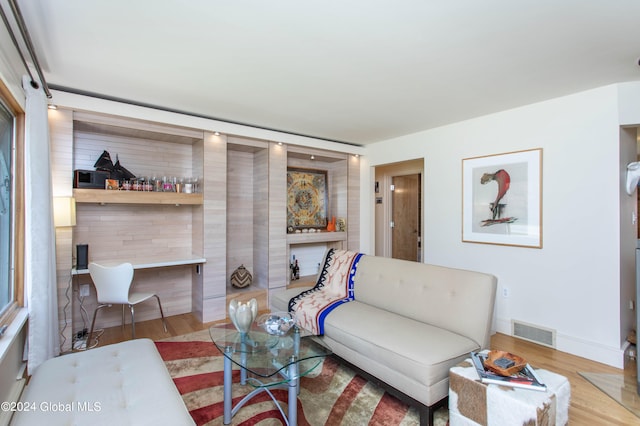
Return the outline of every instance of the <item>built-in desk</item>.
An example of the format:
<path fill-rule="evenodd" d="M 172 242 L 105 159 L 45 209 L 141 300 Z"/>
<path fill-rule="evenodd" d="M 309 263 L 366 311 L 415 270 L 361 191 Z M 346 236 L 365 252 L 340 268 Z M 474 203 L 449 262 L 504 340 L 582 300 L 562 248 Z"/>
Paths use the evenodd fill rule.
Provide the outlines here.
<path fill-rule="evenodd" d="M 165 267 L 198 264 L 205 264 L 207 259 L 198 257 L 186 257 L 188 258 L 172 259 L 160 259 L 156 258 L 147 260 L 143 259 L 138 259 L 130 262 L 133 266 L 134 269 L 145 269 Z M 115 261 L 111 260 L 102 262 L 98 261 L 94 262 L 106 266 L 116 266 L 127 261 Z M 89 273 L 89 269 L 80 269 L 72 268 L 72 275 L 80 275 Z"/>
<path fill-rule="evenodd" d="M 128 260 L 110 259 L 93 259 L 91 260 L 104 266 L 115 266 L 124 262 L 129 262 L 139 272 L 135 274 L 135 287 L 137 292 L 146 292 L 158 294 L 161 299 L 165 316 L 169 316 L 186 313 L 193 312 L 192 297 L 193 282 L 202 279 L 201 265 L 207 262 L 207 258 L 194 256 L 174 257 L 173 258 L 157 256 L 153 258 L 137 258 Z M 95 290 L 91 289 L 88 293 L 81 294 L 81 285 L 90 284 L 89 270 L 72 268 L 71 273 L 73 281 L 71 285 L 77 295 L 73 297 L 69 294 L 69 309 L 74 315 L 73 330 L 82 330 L 89 327 L 87 315 L 92 315 L 98 303 Z M 122 323 L 122 314 L 119 309 L 110 310 L 106 309 L 97 317 L 96 329 L 116 326 Z M 159 312 L 155 303 L 148 303 L 136 308 L 136 320 L 141 321 L 159 318 Z"/>

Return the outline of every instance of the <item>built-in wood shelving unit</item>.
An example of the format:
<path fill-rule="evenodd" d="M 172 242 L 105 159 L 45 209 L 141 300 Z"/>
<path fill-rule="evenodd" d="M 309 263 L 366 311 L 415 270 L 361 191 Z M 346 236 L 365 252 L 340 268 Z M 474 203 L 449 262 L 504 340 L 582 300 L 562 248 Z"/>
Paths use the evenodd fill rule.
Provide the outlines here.
<path fill-rule="evenodd" d="M 84 189 L 78 188 L 73 190 L 74 197 L 77 203 L 121 204 L 147 204 L 151 205 L 155 204 L 164 205 L 199 205 L 203 204 L 203 195 L 200 193 L 194 194 L 167 192 L 153 192 L 131 191 L 92 189 Z"/>
<path fill-rule="evenodd" d="M 347 240 L 347 236 L 346 232 L 309 232 L 293 233 L 287 234 L 287 242 L 290 244 L 307 244 L 311 243 L 332 242 L 343 242 Z"/>
<path fill-rule="evenodd" d="M 287 146 L 287 167 L 326 171 L 327 179 L 326 215 L 328 220 L 334 218 L 343 220 L 346 224 L 346 231 L 332 232 L 321 230 L 306 229 L 301 232 L 286 233 L 287 259 L 290 264 L 294 258 L 300 263 L 300 273 L 303 275 L 300 280 L 293 280 L 287 275 L 287 287 L 296 287 L 315 284 L 316 265 L 320 266 L 324 251 L 328 248 L 358 250 L 357 245 L 349 244 L 351 240 L 357 241 L 357 229 L 359 225 L 359 219 L 358 212 L 353 201 L 358 196 L 359 186 L 355 184 L 359 174 L 358 160 L 354 157 L 343 152 L 335 152 L 300 146 Z"/>
<path fill-rule="evenodd" d="M 357 158 L 346 153 L 280 143 L 276 141 L 214 133 L 210 131 L 84 111 L 72 111 L 61 108 L 50 114 L 55 162 L 54 167 L 58 196 L 73 194 L 77 204 L 77 225 L 67 231 L 58 229 L 57 251 L 64 262 L 58 264 L 58 292 L 79 291 L 79 285 L 91 283 L 85 271 L 76 271 L 72 258 L 63 254 L 74 252 L 76 244 L 89 244 L 89 261 L 110 262 L 128 261 L 136 265 L 158 264 L 159 258 L 172 263 L 158 267 L 140 267 L 135 271 L 136 290 L 158 293 L 162 299 L 165 314 L 173 315 L 191 311 L 204 322 L 225 318 L 229 300 L 236 298 L 243 301 L 256 297 L 261 309 L 268 309 L 269 295 L 290 286 L 314 285 L 316 276 L 314 270 L 326 247 L 357 250 L 359 221 L 359 163 Z M 287 234 L 287 167 L 327 170 L 327 216 L 346 220 L 347 232 L 306 232 Z M 117 161 L 138 177 L 168 177 L 197 178 L 202 184 L 200 193 L 148 192 L 78 188 L 71 188 L 74 170 L 92 170 L 103 151 L 109 152 L 113 162 Z M 59 315 L 70 320 L 61 331 L 67 340 L 65 351 L 72 341 L 72 334 L 86 326 L 83 321 L 83 309 L 92 313 L 98 302 L 91 287 L 91 295 L 84 298 L 83 304 L 73 303 L 59 306 Z M 230 275 L 241 263 L 253 274 L 252 286 L 242 289 L 234 288 L 229 282 Z M 300 256 L 304 276 L 291 282 L 289 265 L 292 254 L 306 251 L 306 257 Z M 99 327 L 107 327 L 120 323 L 120 313 L 117 309 L 101 315 Z M 142 320 L 158 317 L 156 306 L 141 306 L 136 316 Z"/>

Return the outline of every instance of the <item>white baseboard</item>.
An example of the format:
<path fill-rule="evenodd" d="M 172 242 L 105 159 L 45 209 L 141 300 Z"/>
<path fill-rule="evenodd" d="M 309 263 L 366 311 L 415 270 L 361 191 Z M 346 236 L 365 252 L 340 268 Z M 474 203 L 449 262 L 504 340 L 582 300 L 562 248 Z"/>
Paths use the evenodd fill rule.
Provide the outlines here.
<path fill-rule="evenodd" d="M 27 379 L 21 378 L 16 380 L 15 384 L 13 385 L 9 394 L 7 402 L 15 402 L 19 401 L 21 395 L 25 385 Z M 0 410 L 0 426 L 8 426 L 11 420 L 14 411 L 8 410 Z"/>
<path fill-rule="evenodd" d="M 556 350 L 569 353 L 574 355 L 622 369 L 624 368 L 624 360 L 626 345 L 618 348 L 608 346 L 598 343 L 559 333 L 556 334 Z M 496 319 L 496 327 L 495 331 L 511 336 L 511 320 L 503 319 Z"/>

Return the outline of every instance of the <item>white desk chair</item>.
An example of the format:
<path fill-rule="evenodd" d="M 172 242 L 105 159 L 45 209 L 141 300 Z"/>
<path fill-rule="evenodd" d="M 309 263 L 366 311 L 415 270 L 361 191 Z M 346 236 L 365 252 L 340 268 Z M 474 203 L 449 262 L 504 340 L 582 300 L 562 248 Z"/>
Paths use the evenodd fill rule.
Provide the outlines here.
<path fill-rule="evenodd" d="M 97 293 L 97 300 L 99 304 L 95 310 L 90 330 L 87 341 L 87 348 L 91 344 L 91 340 L 98 311 L 104 307 L 109 307 L 115 304 L 122 304 L 122 325 L 124 328 L 125 322 L 125 305 L 129 306 L 131 314 L 132 338 L 135 339 L 135 324 L 134 305 L 153 297 L 157 299 L 165 332 L 167 332 L 167 327 L 159 297 L 153 293 L 130 293 L 130 289 L 133 279 L 134 271 L 131 263 L 125 263 L 112 267 L 106 267 L 92 262 L 88 266 L 89 272 L 95 286 Z"/>

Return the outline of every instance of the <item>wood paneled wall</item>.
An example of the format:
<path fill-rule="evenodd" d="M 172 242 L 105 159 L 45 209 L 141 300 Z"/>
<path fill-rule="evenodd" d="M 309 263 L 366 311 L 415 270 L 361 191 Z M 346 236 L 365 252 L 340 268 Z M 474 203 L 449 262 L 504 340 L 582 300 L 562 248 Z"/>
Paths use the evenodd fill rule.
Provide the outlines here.
<path fill-rule="evenodd" d="M 101 135 L 75 131 L 74 160 L 74 169 L 89 170 L 95 170 L 94 165 L 104 150 L 109 152 L 114 164 L 118 158 L 121 165 L 138 177 L 164 176 L 189 177 L 197 177 L 201 174 L 198 169 L 194 172 L 192 160 L 193 156 L 192 145 L 174 143 L 162 141 L 143 139 L 121 136 Z"/>
<path fill-rule="evenodd" d="M 254 267 L 254 283 L 259 288 L 267 290 L 268 286 L 269 256 L 270 258 L 269 244 L 269 151 L 267 147 L 258 151 L 254 155 L 253 207 L 253 225 L 254 229 L 253 236 L 252 248 Z"/>
<path fill-rule="evenodd" d="M 200 255 L 204 257 L 205 252 L 204 245 L 204 205 L 192 206 L 192 253 Z M 204 318 L 203 305 L 203 268 L 199 268 L 192 276 L 191 297 L 191 302 L 192 310 L 197 318 Z M 204 139 L 192 145 L 192 170 L 199 170 L 204 177 Z M 199 183 L 204 186 L 204 178 L 201 178 Z"/>
<path fill-rule="evenodd" d="M 273 143 L 269 149 L 269 177 L 268 181 L 269 189 L 269 198 L 268 202 L 269 218 L 269 229 L 268 233 L 269 247 L 269 276 L 268 281 L 270 290 L 282 288 L 286 286 L 289 269 L 287 254 L 286 229 L 286 211 L 287 207 L 286 180 L 287 156 L 286 146 Z"/>
<path fill-rule="evenodd" d="M 200 321 L 207 322 L 223 319 L 226 315 L 226 252 L 227 234 L 226 230 L 227 216 L 226 204 L 227 196 L 227 140 L 225 135 L 216 135 L 211 132 L 205 132 L 203 156 L 204 190 L 204 197 L 202 226 L 203 244 L 203 257 L 207 258 L 207 262 L 203 267 L 202 281 L 201 288 L 194 289 L 194 311 L 201 314 Z"/>
<path fill-rule="evenodd" d="M 77 224 L 74 230 L 74 244 L 89 244 L 89 261 L 101 262 L 114 261 L 126 261 L 144 263 L 158 259 L 172 259 L 189 257 L 192 253 L 192 217 L 191 206 L 185 205 L 178 206 L 168 205 L 134 205 L 112 204 L 102 205 L 90 203 L 77 205 Z"/>
<path fill-rule="evenodd" d="M 329 217 L 348 218 L 347 227 L 356 230 L 358 199 L 357 187 L 359 175 L 346 154 L 295 146 L 297 154 L 289 158 L 287 146 L 276 142 L 215 134 L 211 132 L 169 127 L 158 124 L 70 111 L 59 110 L 50 118 L 52 126 L 52 160 L 54 164 L 54 179 L 64 190 L 59 195 L 71 195 L 73 169 L 94 170 L 95 162 L 105 150 L 136 176 L 199 177 L 204 200 L 202 205 L 144 205 L 83 203 L 77 205 L 77 224 L 73 231 L 58 230 L 58 274 L 61 327 L 71 343 L 71 333 L 87 328 L 97 303 L 93 286 L 88 297 L 78 298 L 78 285 L 91 283 L 89 275 L 76 276 L 72 281 L 70 273 L 76 244 L 89 244 L 89 261 L 104 262 L 128 260 L 135 263 L 197 255 L 208 260 L 202 267 L 190 266 L 136 270 L 133 290 L 155 292 L 161 297 L 166 315 L 193 312 L 201 322 L 225 319 L 228 294 L 243 296 L 229 285 L 230 274 L 242 263 L 252 272 L 254 281 L 251 290 L 273 291 L 284 288 L 288 281 L 288 247 L 286 229 L 286 165 L 328 170 Z M 99 329 L 120 324 L 121 312 L 118 307 L 101 312 L 97 322 Z M 157 306 L 151 301 L 136 310 L 138 320 L 159 318 Z M 360 235 L 350 233 L 349 240 L 355 242 Z M 310 160 L 306 154 L 315 154 L 319 161 Z"/>
<path fill-rule="evenodd" d="M 254 153 L 238 151 L 229 149 L 227 155 L 227 248 L 226 252 L 227 260 L 226 277 L 229 278 L 235 269 L 242 264 L 255 276 L 253 243 L 254 242 Z M 228 291 L 234 291 L 228 281 Z M 257 279 L 253 285 L 258 285 Z"/>

